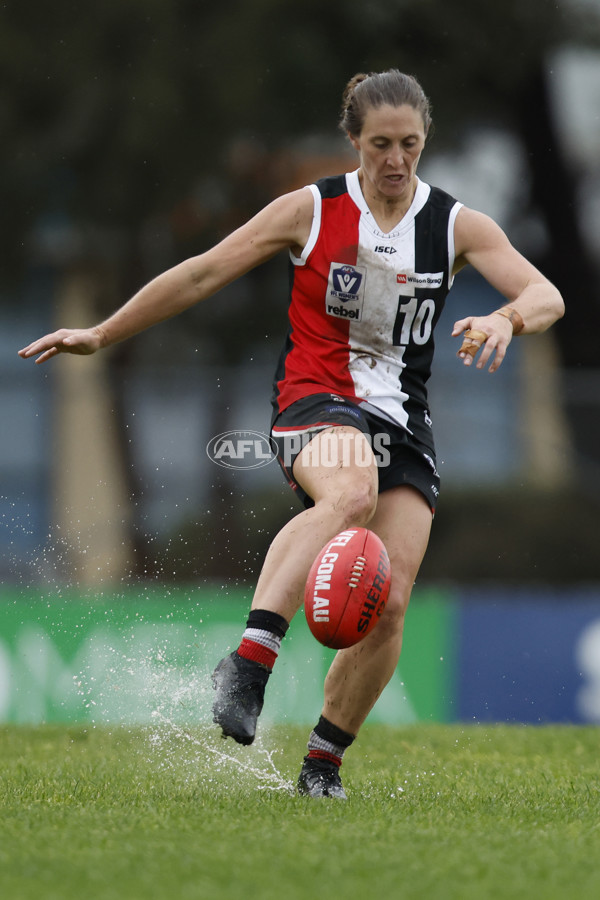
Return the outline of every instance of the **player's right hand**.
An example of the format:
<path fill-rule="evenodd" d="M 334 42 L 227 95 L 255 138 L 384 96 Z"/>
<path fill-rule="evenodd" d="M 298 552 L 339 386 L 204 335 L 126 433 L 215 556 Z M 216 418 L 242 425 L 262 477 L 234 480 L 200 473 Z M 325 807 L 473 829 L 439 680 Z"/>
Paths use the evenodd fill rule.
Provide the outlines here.
<path fill-rule="evenodd" d="M 97 327 L 86 329 L 61 329 L 53 333 L 40 338 L 18 352 L 21 357 L 26 359 L 39 355 L 35 362 L 40 364 L 60 353 L 69 353 L 79 355 L 90 355 L 103 347 L 105 342 L 101 329 Z"/>

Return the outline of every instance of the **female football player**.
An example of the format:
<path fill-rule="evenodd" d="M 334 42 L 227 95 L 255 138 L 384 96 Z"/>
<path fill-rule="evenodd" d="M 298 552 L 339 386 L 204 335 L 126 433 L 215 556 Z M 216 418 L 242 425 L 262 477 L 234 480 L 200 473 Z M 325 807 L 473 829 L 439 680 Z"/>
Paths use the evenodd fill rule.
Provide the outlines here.
<path fill-rule="evenodd" d="M 274 380 L 272 434 L 283 470 L 305 508 L 276 535 L 265 558 L 240 646 L 218 664 L 213 674 L 214 720 L 225 734 L 246 745 L 253 741 L 266 687 L 289 623 L 301 604 L 308 571 L 318 552 L 335 534 L 352 526 L 367 526 L 380 537 L 388 550 L 392 569 L 391 592 L 381 620 L 363 641 L 337 653 L 325 680 L 323 713 L 312 732 L 298 782 L 298 792 L 315 797 L 346 797 L 339 772 L 343 756 L 396 668 L 401 650 L 404 616 L 427 544 L 440 486 L 426 388 L 433 356 L 433 333 L 456 272 L 471 264 L 508 302 L 484 316 L 466 316 L 455 323 L 452 336 L 464 336 L 458 355 L 465 365 L 497 371 L 514 336 L 542 332 L 564 314 L 560 292 L 512 246 L 496 222 L 418 179 L 417 169 L 431 123 L 429 103 L 418 81 L 394 69 L 352 78 L 344 92 L 341 125 L 358 157 L 358 168 L 279 197 L 213 248 L 174 267 L 154 279 L 105 321 L 88 329 L 62 329 L 33 342 L 19 353 L 40 363 L 62 352 L 89 354 L 129 337 L 193 306 L 284 249 L 290 259 L 289 328 Z"/>

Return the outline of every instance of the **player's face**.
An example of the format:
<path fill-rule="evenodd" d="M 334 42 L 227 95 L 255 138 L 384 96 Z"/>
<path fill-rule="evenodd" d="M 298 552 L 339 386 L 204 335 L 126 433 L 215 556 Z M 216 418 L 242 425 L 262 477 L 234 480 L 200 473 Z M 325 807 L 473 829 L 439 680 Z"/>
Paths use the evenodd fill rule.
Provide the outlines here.
<path fill-rule="evenodd" d="M 377 194 L 391 200 L 412 199 L 415 187 L 416 171 L 420 156 L 425 144 L 425 133 L 423 120 L 419 111 L 408 105 L 396 107 L 384 105 L 377 108 L 370 108 L 366 114 L 361 133 L 358 137 L 350 136 L 351 143 L 359 153 L 363 184 L 363 188 L 374 190 Z"/>

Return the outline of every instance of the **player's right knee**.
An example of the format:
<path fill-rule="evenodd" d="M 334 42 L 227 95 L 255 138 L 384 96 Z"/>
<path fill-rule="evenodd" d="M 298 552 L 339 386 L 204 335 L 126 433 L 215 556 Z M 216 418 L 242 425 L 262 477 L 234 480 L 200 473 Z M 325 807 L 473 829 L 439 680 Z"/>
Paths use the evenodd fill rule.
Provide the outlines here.
<path fill-rule="evenodd" d="M 377 487 L 372 481 L 358 479 L 347 486 L 337 495 L 334 501 L 334 508 L 339 512 L 342 519 L 341 527 L 345 528 L 353 526 L 366 526 L 373 516 L 377 505 Z"/>

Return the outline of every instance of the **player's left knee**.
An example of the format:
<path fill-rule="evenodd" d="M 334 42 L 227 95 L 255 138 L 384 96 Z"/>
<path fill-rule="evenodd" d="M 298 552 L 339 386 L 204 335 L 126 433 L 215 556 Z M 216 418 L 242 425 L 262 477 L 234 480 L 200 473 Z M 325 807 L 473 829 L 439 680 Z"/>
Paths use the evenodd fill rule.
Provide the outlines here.
<path fill-rule="evenodd" d="M 398 586 L 394 586 L 393 579 L 392 583 L 382 618 L 381 624 L 386 631 L 396 631 L 402 629 L 410 597 L 410 593 Z"/>

